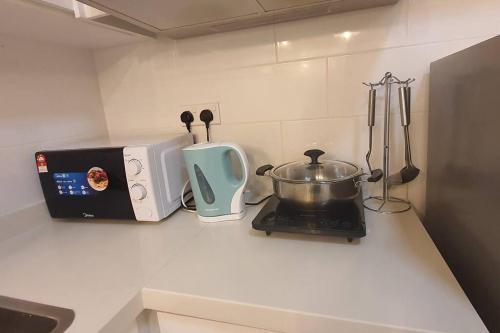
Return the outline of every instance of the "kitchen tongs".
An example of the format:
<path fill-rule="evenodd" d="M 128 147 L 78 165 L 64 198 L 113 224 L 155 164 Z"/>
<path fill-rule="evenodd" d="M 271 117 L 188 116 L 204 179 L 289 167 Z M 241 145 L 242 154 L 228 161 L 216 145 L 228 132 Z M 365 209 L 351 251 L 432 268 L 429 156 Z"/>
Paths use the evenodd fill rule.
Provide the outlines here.
<path fill-rule="evenodd" d="M 373 134 L 373 127 L 375 124 L 375 118 L 376 96 L 376 91 L 371 83 L 370 85 L 368 105 L 368 115 L 369 137 L 369 149 L 366 155 L 366 160 L 370 174 L 370 177 L 366 178 L 368 182 L 375 182 L 379 181 L 382 177 L 383 173 L 381 169 L 377 169 L 373 170 L 370 163 L 370 158 L 372 150 Z"/>

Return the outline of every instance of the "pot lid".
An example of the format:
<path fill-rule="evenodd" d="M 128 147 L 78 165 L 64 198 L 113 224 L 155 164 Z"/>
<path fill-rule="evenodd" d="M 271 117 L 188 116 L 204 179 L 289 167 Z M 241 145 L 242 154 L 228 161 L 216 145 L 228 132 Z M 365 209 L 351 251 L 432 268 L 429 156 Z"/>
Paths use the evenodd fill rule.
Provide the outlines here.
<path fill-rule="evenodd" d="M 305 152 L 304 155 L 310 157 L 312 161 L 298 161 L 285 164 L 275 168 L 272 172 L 273 176 L 284 181 L 301 182 L 333 182 L 348 179 L 359 175 L 360 170 L 356 165 L 346 162 L 340 161 L 326 160 L 318 161 L 319 157 L 324 154 L 324 151 L 313 149 Z"/>

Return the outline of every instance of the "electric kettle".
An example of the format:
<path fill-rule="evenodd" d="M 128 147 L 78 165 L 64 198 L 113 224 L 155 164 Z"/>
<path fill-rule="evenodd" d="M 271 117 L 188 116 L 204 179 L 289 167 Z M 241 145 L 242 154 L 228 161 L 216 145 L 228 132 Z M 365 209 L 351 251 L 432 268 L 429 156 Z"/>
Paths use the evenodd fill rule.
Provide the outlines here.
<path fill-rule="evenodd" d="M 183 152 L 199 219 L 204 222 L 214 222 L 239 219 L 243 217 L 245 213 L 245 205 L 243 196 L 245 187 L 248 181 L 249 170 L 247 158 L 242 148 L 236 144 L 230 143 L 200 143 L 184 148 Z M 233 163 L 237 159 L 240 163 Z"/>

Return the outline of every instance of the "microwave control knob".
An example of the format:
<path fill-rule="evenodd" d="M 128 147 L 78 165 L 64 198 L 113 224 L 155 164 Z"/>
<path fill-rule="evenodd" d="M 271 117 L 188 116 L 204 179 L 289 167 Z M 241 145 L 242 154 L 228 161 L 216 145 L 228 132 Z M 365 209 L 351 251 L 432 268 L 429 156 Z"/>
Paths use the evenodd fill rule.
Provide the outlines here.
<path fill-rule="evenodd" d="M 139 184 L 134 184 L 130 189 L 130 194 L 132 199 L 135 200 L 142 200 L 146 197 L 147 193 L 147 191 L 145 187 L 143 185 Z"/>
<path fill-rule="evenodd" d="M 142 165 L 140 161 L 136 159 L 132 159 L 128 161 L 126 166 L 126 170 L 129 175 L 132 176 L 138 175 L 142 170 Z"/>

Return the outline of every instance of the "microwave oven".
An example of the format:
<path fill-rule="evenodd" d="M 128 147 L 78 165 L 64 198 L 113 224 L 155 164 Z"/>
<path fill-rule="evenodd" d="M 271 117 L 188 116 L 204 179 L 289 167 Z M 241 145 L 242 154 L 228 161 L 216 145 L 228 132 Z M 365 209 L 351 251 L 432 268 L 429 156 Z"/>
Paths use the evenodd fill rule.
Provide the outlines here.
<path fill-rule="evenodd" d="M 181 149 L 194 143 L 192 134 L 176 134 L 159 137 L 139 138 L 107 142 L 55 150 L 43 150 L 35 153 L 35 161 L 42 189 L 50 215 L 54 218 L 71 218 L 130 219 L 140 221 L 160 221 L 180 207 L 180 199 L 182 187 L 187 180 L 187 174 Z"/>

